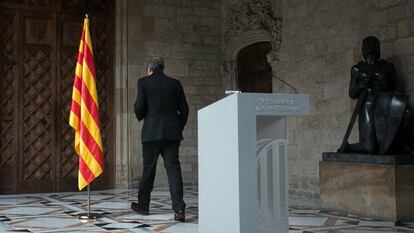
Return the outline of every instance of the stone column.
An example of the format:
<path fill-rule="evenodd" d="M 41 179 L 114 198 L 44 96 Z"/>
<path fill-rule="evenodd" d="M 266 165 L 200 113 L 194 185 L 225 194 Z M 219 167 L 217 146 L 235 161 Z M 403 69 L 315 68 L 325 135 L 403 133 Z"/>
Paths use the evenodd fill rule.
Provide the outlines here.
<path fill-rule="evenodd" d="M 116 147 L 116 161 L 115 184 L 115 188 L 121 188 L 128 187 L 128 179 L 129 175 L 128 166 L 128 134 L 126 129 L 128 128 L 128 120 L 126 101 L 127 78 L 126 73 L 127 65 L 127 51 L 125 42 L 126 38 L 127 24 L 124 23 L 127 19 L 127 0 L 121 0 L 116 2 L 116 58 L 115 81 L 115 102 L 116 120 L 115 125 L 116 133 L 115 139 Z"/>

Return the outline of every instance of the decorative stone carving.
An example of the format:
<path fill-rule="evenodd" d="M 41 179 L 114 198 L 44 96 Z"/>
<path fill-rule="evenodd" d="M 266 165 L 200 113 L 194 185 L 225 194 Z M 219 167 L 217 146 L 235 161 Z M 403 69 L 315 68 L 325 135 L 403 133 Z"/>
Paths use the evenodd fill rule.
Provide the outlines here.
<path fill-rule="evenodd" d="M 232 6 L 227 17 L 224 32 L 224 41 L 225 43 L 229 42 L 232 38 L 240 34 L 250 31 L 256 31 L 261 29 L 267 31 L 270 35 L 273 52 L 279 50 L 281 42 L 281 36 L 282 22 L 281 18 L 275 17 L 273 13 L 272 6 L 272 2 L 269 0 L 253 0 L 249 1 L 243 1 L 239 2 Z"/>

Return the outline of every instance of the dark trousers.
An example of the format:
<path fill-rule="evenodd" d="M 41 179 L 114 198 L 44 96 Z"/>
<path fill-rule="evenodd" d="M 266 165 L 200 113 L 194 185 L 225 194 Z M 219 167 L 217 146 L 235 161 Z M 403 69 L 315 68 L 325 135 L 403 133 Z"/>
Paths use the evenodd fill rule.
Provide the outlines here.
<path fill-rule="evenodd" d="M 174 141 L 162 140 L 160 141 L 155 141 L 142 143 L 143 155 L 143 174 L 139 185 L 138 198 L 139 205 L 142 209 L 149 210 L 149 206 L 151 194 L 156 173 L 157 161 L 160 153 L 162 156 L 164 161 L 164 165 L 167 172 L 169 186 L 172 203 L 172 207 L 174 211 L 185 210 L 185 203 L 183 200 L 183 184 L 180 164 L 179 159 L 179 151 L 180 141 Z"/>

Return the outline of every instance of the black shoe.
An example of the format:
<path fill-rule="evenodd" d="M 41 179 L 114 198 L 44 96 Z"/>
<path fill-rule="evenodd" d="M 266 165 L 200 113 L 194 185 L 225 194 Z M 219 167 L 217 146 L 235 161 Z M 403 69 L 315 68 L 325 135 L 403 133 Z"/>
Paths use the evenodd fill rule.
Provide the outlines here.
<path fill-rule="evenodd" d="M 176 211 L 174 215 L 174 220 L 177 221 L 181 222 L 185 222 L 185 213 L 182 209 L 181 211 Z"/>
<path fill-rule="evenodd" d="M 139 204 L 135 202 L 132 202 L 131 205 L 131 209 L 135 212 L 142 215 L 149 215 L 149 210 L 146 210 L 140 207 L 139 208 Z"/>

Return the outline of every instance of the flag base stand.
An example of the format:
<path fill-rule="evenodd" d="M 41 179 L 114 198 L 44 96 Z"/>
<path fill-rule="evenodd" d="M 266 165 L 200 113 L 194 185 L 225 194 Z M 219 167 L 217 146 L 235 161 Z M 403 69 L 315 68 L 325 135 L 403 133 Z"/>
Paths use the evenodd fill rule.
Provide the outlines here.
<path fill-rule="evenodd" d="M 96 220 L 103 217 L 104 213 L 95 212 L 91 212 L 90 209 L 90 186 L 88 183 L 87 187 L 88 197 L 87 204 L 87 208 L 88 208 L 87 212 L 83 213 L 81 213 L 77 214 L 78 219 L 83 220 L 89 221 L 90 220 Z"/>
<path fill-rule="evenodd" d="M 96 213 L 93 212 L 89 213 L 81 213 L 77 215 L 78 219 L 83 220 L 96 220 L 102 218 L 104 214 L 100 213 Z"/>

